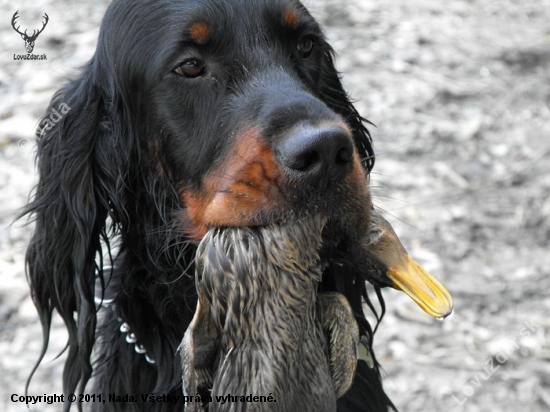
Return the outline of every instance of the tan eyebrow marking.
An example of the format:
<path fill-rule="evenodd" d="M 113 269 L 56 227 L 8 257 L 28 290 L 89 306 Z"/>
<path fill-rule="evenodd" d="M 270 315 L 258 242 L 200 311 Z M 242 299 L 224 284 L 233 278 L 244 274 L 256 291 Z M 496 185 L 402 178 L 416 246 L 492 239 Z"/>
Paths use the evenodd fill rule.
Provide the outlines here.
<path fill-rule="evenodd" d="M 299 16 L 297 12 L 293 8 L 289 7 L 288 6 L 283 13 L 283 22 L 285 23 L 292 28 L 295 29 L 298 27 L 299 23 Z"/>
<path fill-rule="evenodd" d="M 192 38 L 196 43 L 201 45 L 206 44 L 209 40 L 210 34 L 210 30 L 207 24 L 203 22 L 196 22 L 191 25 L 189 29 L 189 33 Z"/>

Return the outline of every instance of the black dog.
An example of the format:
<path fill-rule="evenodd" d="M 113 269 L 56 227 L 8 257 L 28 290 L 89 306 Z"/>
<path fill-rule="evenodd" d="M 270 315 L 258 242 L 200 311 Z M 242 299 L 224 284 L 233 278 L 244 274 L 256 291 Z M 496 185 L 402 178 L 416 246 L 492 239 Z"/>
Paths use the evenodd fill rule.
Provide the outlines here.
<path fill-rule="evenodd" d="M 64 394 L 80 392 L 103 396 L 91 405 L 98 410 L 182 410 L 182 404 L 142 402 L 141 395 L 181 395 L 181 369 L 176 351 L 195 311 L 194 258 L 198 242 L 211 226 L 259 226 L 291 222 L 315 213 L 329 218 L 324 234 L 322 291 L 338 291 L 346 296 L 372 351 L 372 330 L 362 311 L 365 298 L 370 307 L 362 273 L 335 261 L 368 230 L 371 206 L 367 176 L 375 162 L 369 134 L 361 117 L 350 102 L 333 65 L 333 52 L 316 22 L 297 0 L 163 0 L 154 2 L 115 0 L 104 17 L 95 55 L 77 79 L 67 84 L 54 96 L 50 107 L 57 108 L 64 102 L 70 111 L 38 140 L 39 181 L 34 198 L 25 212 L 35 216 L 36 229 L 27 253 L 28 272 L 32 293 L 44 330 L 46 350 L 53 311 L 61 315 L 69 333 L 68 352 L 63 376 Z M 338 411 L 380 411 L 392 406 L 381 386 L 378 365 L 359 361 L 353 387 L 338 403 Z"/>

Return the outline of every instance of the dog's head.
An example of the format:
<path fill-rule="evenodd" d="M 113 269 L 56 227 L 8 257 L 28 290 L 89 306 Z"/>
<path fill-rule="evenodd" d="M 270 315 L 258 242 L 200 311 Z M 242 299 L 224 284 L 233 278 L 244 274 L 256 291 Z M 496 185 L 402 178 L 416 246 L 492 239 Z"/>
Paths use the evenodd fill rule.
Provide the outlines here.
<path fill-rule="evenodd" d="M 368 224 L 370 204 L 366 174 L 374 164 L 371 140 L 361 118 L 352 105 L 342 87 L 333 63 L 333 52 L 318 24 L 301 4 L 295 1 L 211 1 L 158 2 L 154 7 L 135 2 L 129 5 L 124 2 L 114 2 L 104 22 L 99 47 L 94 61 L 102 78 L 112 78 L 110 87 L 117 91 L 136 139 L 147 146 L 158 170 L 178 192 L 185 231 L 195 240 L 200 240 L 208 228 L 220 226 L 258 226 L 295 220 L 313 213 L 329 216 L 346 236 L 360 234 Z"/>

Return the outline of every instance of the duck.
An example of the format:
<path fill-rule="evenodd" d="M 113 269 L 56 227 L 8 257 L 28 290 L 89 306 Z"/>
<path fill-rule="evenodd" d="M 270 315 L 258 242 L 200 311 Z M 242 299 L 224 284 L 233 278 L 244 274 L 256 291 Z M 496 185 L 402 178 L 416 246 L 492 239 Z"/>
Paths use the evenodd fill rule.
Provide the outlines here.
<path fill-rule="evenodd" d="M 198 300 L 194 318 L 186 331 L 180 347 L 183 387 L 187 412 L 237 412 L 254 410 L 260 412 L 336 412 L 338 400 L 352 387 L 357 366 L 362 359 L 371 369 L 375 361 L 371 344 L 366 335 L 360 333 L 352 302 L 338 290 L 323 290 L 322 284 L 327 265 L 320 256 L 323 245 L 323 229 L 327 220 L 314 216 L 297 224 L 262 227 L 214 228 L 209 231 L 199 245 L 196 257 L 196 280 Z M 405 293 L 427 313 L 435 318 L 444 318 L 452 312 L 452 297 L 445 288 L 409 255 L 390 224 L 379 211 L 372 209 L 368 232 L 358 241 L 341 253 L 339 266 L 347 269 L 349 273 L 361 272 L 362 278 L 377 287 L 391 287 Z"/>
<path fill-rule="evenodd" d="M 198 294 L 197 311 L 182 340 L 181 351 L 184 394 L 188 399 L 197 393 L 204 395 L 196 402 L 187 404 L 185 409 L 193 412 L 212 411 L 331 412 L 336 411 L 336 401 L 351 385 L 355 369 L 359 336 L 358 327 L 350 307 L 343 295 L 333 292 L 317 297 L 317 288 L 322 276 L 322 266 L 318 251 L 322 242 L 323 219 L 315 217 L 297 224 L 254 228 L 228 228 L 211 230 L 199 244 L 196 261 L 196 279 Z"/>

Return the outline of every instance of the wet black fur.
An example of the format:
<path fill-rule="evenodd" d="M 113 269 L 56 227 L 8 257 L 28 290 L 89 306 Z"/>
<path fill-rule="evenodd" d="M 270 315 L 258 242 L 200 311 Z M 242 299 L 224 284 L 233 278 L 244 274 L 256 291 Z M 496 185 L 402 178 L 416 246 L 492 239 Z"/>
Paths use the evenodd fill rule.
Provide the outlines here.
<path fill-rule="evenodd" d="M 47 349 L 53 312 L 57 312 L 63 319 L 69 334 L 63 381 L 64 393 L 139 394 L 181 394 L 181 371 L 176 350 L 193 315 L 196 301 L 193 261 L 197 245 L 185 238 L 184 208 L 178 192 L 183 187 L 200 188 L 201 180 L 230 147 L 233 135 L 246 121 L 266 118 L 288 96 L 320 106 L 318 111 L 297 105 L 293 115 L 309 117 L 331 111 L 342 117 L 353 130 L 353 137 L 367 171 L 371 170 L 374 160 L 370 136 L 361 117 L 350 102 L 333 65 L 333 53 L 313 19 L 296 3 L 307 24 L 297 32 L 281 27 L 279 16 L 288 1 L 246 0 L 219 1 L 195 0 L 149 2 L 115 0 L 104 17 L 95 55 L 76 79 L 68 83 L 54 95 L 50 107 L 57 108 L 64 102 L 71 109 L 54 128 L 38 139 L 39 183 L 25 213 L 33 216 L 37 225 L 27 252 L 28 279 L 43 328 L 44 347 L 39 363 Z M 381 386 L 378 366 L 371 370 L 361 361 L 353 389 L 339 401 L 339 411 L 381 411 L 391 404 Z M 361 275 L 336 267 L 325 275 L 323 288 L 345 292 L 357 316 L 362 332 L 372 336 L 372 331 L 363 314 L 361 300 L 367 298 L 366 291 L 352 282 Z M 199 48 L 185 38 L 185 25 L 202 18 L 216 24 L 213 37 L 220 40 Z M 198 53 L 205 62 L 207 72 L 199 78 L 186 78 L 173 72 L 179 64 Z M 108 410 L 181 410 L 181 405 L 108 403 L 93 405 Z M 127 343 L 119 329 L 122 320 L 127 322 L 156 364 L 152 366 Z M 315 40 L 314 52 L 306 58 L 296 54 L 296 37 L 310 34 Z M 284 216 L 268 216 L 272 221 L 290 219 L 308 208 L 300 198 Z M 93 296 L 114 297 L 114 305 L 97 307 Z M 286 124 L 268 120 L 259 126 L 276 131 Z M 331 208 L 335 202 L 309 192 Z"/>

